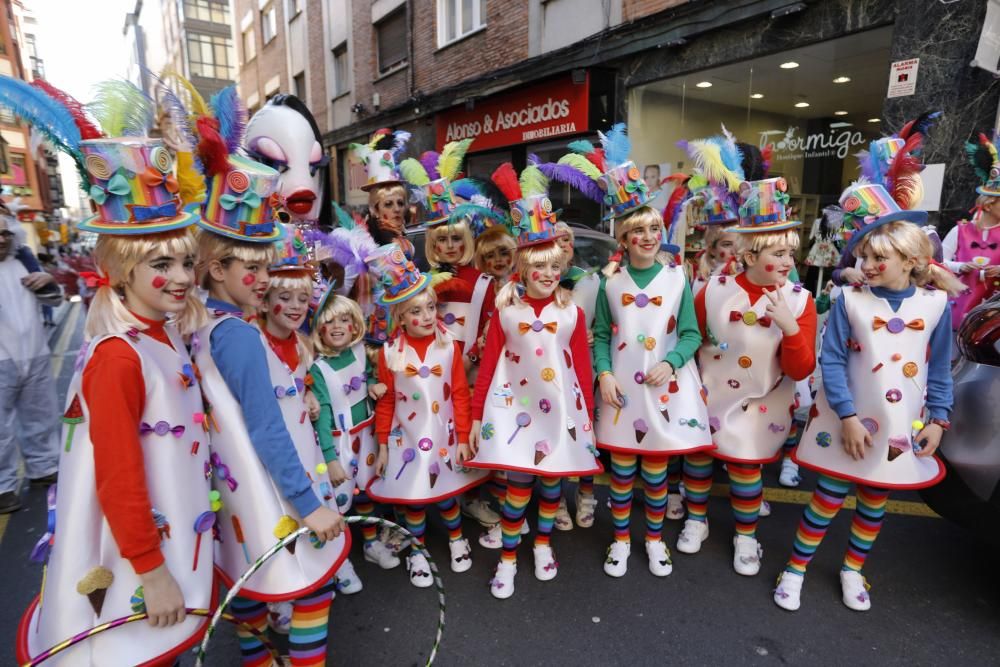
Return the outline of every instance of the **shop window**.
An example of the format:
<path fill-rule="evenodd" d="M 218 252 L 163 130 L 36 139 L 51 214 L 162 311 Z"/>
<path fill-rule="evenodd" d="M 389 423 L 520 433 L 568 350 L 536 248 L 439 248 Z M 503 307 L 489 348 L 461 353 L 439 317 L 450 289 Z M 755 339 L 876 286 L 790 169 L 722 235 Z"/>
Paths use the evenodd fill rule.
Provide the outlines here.
<path fill-rule="evenodd" d="M 349 90 L 349 64 L 347 42 L 345 42 L 333 49 L 334 80 L 333 85 L 334 98 L 341 96 Z"/>
<path fill-rule="evenodd" d="M 271 42 L 277 35 L 276 9 L 272 3 L 261 10 L 262 32 L 263 42 L 265 46 Z"/>
<path fill-rule="evenodd" d="M 188 33 L 187 42 L 190 71 L 193 76 L 230 80 L 234 79 L 230 64 L 229 55 L 232 47 L 230 38 L 221 36 L 196 33 Z"/>
<path fill-rule="evenodd" d="M 406 11 L 405 6 L 400 10 L 396 11 L 375 25 L 377 43 L 378 65 L 378 70 L 380 74 L 407 63 L 407 42 Z"/>
<path fill-rule="evenodd" d="M 228 25 L 230 23 L 228 3 L 215 0 L 184 0 L 184 18 Z"/>
<path fill-rule="evenodd" d="M 256 55 L 256 39 L 255 30 L 253 26 L 248 27 L 242 34 L 242 42 L 243 62 L 246 63 L 254 59 Z"/>
<path fill-rule="evenodd" d="M 486 0 L 438 0 L 437 4 L 438 30 L 438 47 L 441 48 L 467 35 L 485 27 L 487 15 L 486 6 Z"/>

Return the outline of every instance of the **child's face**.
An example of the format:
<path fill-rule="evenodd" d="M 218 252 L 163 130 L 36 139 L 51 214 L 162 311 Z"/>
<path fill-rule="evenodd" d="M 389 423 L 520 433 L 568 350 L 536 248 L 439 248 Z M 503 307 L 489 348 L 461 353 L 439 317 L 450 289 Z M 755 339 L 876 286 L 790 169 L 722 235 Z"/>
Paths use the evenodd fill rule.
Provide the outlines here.
<path fill-rule="evenodd" d="M 862 262 L 861 269 L 869 286 L 875 287 L 879 286 L 900 289 L 908 284 L 910 280 L 910 275 L 915 265 L 914 260 L 904 258 L 899 252 L 893 249 L 886 254 L 882 254 L 874 249 L 871 244 L 866 244 L 861 255 Z"/>
<path fill-rule="evenodd" d="M 263 303 L 269 282 L 268 266 L 264 261 L 257 261 L 245 262 L 234 258 L 221 267 L 221 281 L 226 292 L 235 305 L 243 309 L 251 308 L 256 309 Z"/>
<path fill-rule="evenodd" d="M 320 336 L 325 346 L 333 349 L 339 351 L 344 349 L 350 345 L 355 336 L 355 325 L 351 316 L 345 313 L 334 317 L 331 321 L 320 325 Z"/>
<path fill-rule="evenodd" d="M 513 253 L 509 248 L 500 246 L 482 255 L 483 264 L 486 269 L 486 273 L 498 281 L 506 279 L 511 270 L 513 262 Z"/>
<path fill-rule="evenodd" d="M 195 254 L 178 253 L 170 255 L 154 251 L 134 268 L 131 282 L 125 287 L 126 299 L 130 309 L 151 319 L 160 319 L 164 314 L 181 312 L 185 306 L 188 295 L 194 284 L 195 278 L 194 268 L 195 264 Z"/>
<path fill-rule="evenodd" d="M 556 238 L 557 245 L 567 254 L 567 264 L 571 264 L 574 253 L 573 242 L 569 235 L 570 234 L 564 234 Z"/>
<path fill-rule="evenodd" d="M 416 337 L 422 337 L 433 334 L 437 321 L 437 303 L 429 299 L 418 299 L 404 310 L 401 324 L 407 334 Z"/>
<path fill-rule="evenodd" d="M 448 226 L 443 230 L 435 231 L 435 238 L 433 246 L 438 262 L 449 264 L 457 264 L 460 260 L 465 252 L 465 239 L 462 231 L 452 226 Z"/>
<path fill-rule="evenodd" d="M 747 276 L 755 285 L 775 285 L 782 286 L 787 282 L 788 276 L 794 265 L 794 249 L 787 244 L 783 243 L 769 246 L 760 251 L 756 256 L 747 252 Z"/>
<path fill-rule="evenodd" d="M 630 262 L 635 263 L 647 264 L 653 260 L 660 249 L 661 237 L 661 228 L 659 223 L 652 221 L 636 225 L 626 233 L 624 239 L 629 256 Z"/>
<path fill-rule="evenodd" d="M 296 288 L 294 289 L 272 289 L 267 292 L 265 305 L 268 315 L 268 321 L 273 323 L 284 329 L 291 331 L 298 330 L 307 314 L 311 294 L 311 290 Z"/>
<path fill-rule="evenodd" d="M 729 232 L 724 232 L 714 243 L 710 253 L 713 263 L 717 266 L 725 265 L 735 254 L 737 241 L 735 233 Z"/>
<path fill-rule="evenodd" d="M 558 286 L 562 270 L 562 263 L 559 258 L 549 261 L 538 261 L 531 263 L 522 278 L 526 288 L 527 295 L 533 298 L 546 298 L 552 294 Z"/>

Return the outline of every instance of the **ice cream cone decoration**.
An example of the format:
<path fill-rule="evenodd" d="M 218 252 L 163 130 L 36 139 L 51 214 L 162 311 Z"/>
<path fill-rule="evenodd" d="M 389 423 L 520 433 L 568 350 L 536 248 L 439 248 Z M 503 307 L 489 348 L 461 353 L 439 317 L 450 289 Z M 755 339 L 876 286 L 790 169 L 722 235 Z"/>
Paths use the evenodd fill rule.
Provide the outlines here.
<path fill-rule="evenodd" d="M 453 467 L 447 448 L 443 447 L 439 449 L 439 455 L 442 459 L 447 467 L 448 467 L 449 471 L 453 471 Z"/>
<path fill-rule="evenodd" d="M 534 461 L 535 465 L 539 465 L 545 457 L 551 453 L 551 448 L 547 440 L 540 440 L 535 445 Z"/>
<path fill-rule="evenodd" d="M 440 465 L 437 461 L 433 461 L 428 468 L 431 489 L 435 486 L 437 480 L 440 473 Z"/>
<path fill-rule="evenodd" d="M 292 517 L 288 515 L 283 515 L 279 520 L 273 531 L 274 536 L 278 539 L 282 540 L 289 535 L 294 532 L 299 528 L 298 522 Z M 291 554 L 295 553 L 296 542 L 293 541 L 285 545 L 286 550 Z"/>
<path fill-rule="evenodd" d="M 101 566 L 97 566 L 88 571 L 86 575 L 77 583 L 77 592 L 88 597 L 88 599 L 96 616 L 100 617 L 107 591 L 114 581 L 114 576 L 111 571 Z"/>
<path fill-rule="evenodd" d="M 633 426 L 635 433 L 637 443 L 641 443 L 648 431 L 648 426 L 643 418 L 638 418 L 633 422 Z"/>
<path fill-rule="evenodd" d="M 575 442 L 576 439 L 576 426 L 574 420 L 571 418 L 567 417 L 566 427 L 571 437 Z"/>
<path fill-rule="evenodd" d="M 888 445 L 888 461 L 893 461 L 905 452 L 909 445 L 906 438 L 901 436 L 894 436 L 889 438 Z"/>

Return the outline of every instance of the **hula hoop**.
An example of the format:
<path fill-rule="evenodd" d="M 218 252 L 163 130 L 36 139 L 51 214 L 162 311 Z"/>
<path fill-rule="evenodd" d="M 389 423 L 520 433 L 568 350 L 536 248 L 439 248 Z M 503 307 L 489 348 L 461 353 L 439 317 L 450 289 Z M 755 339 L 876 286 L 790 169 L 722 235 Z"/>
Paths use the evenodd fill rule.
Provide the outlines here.
<path fill-rule="evenodd" d="M 411 548 L 421 554 L 427 559 L 438 595 L 439 617 L 435 639 L 425 665 L 429 667 L 433 664 L 442 641 L 445 624 L 445 592 L 437 567 L 426 548 L 418 542 L 412 533 L 398 524 L 376 517 L 351 516 L 344 519 L 349 524 L 375 525 L 384 526 L 401 533 L 411 540 Z M 248 580 L 262 567 L 264 563 L 288 544 L 312 531 L 304 525 L 278 542 L 256 560 L 244 574 L 237 579 L 217 608 L 207 628 L 196 658 L 195 667 L 202 667 L 208 644 L 215 631 L 218 621 L 226 616 L 224 612 Z"/>
<path fill-rule="evenodd" d="M 33 667 L 46 661 L 50 658 L 83 641 L 96 635 L 121 626 L 147 619 L 149 613 L 143 612 L 123 617 L 101 624 L 65 640 L 40 653 L 28 662 L 24 663 L 21 667 Z M 221 618 L 253 634 L 263 645 L 280 667 L 286 667 L 279 653 L 264 633 L 229 614 L 222 614 Z M 207 618 L 213 615 L 213 610 L 194 608 L 185 608 L 188 615 Z"/>

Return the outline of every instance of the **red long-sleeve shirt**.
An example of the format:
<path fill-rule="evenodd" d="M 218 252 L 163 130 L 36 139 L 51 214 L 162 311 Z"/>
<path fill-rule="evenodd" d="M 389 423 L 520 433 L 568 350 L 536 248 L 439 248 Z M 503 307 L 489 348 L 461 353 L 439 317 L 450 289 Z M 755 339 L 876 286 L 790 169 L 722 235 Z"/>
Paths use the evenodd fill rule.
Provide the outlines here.
<path fill-rule="evenodd" d="M 817 325 L 817 315 L 814 301 L 811 295 L 807 294 L 807 302 L 802 314 L 797 318 L 799 332 L 791 336 L 783 336 L 778 352 L 780 367 L 786 375 L 797 381 L 807 378 L 813 371 L 816 365 L 815 345 Z M 740 273 L 735 278 L 738 285 L 748 294 L 750 302 L 754 303 L 764 296 L 764 289 L 774 289 L 774 285 L 760 286 L 750 282 L 744 273 Z M 695 310 L 703 338 L 706 337 L 706 287 L 700 290 L 695 299 Z"/>
<path fill-rule="evenodd" d="M 137 575 L 153 570 L 164 562 L 160 547 L 160 537 L 154 522 L 147 484 L 143 453 L 139 435 L 145 401 L 145 385 L 139 356 L 128 342 L 114 338 L 99 343 L 83 374 L 82 385 L 83 396 L 89 408 L 89 432 L 93 446 L 97 497 L 122 557 L 128 559 Z M 141 334 L 172 347 L 163 323 L 135 316 L 148 327 Z"/>
<path fill-rule="evenodd" d="M 453 407 L 456 431 L 459 443 L 468 443 L 471 426 L 469 415 L 470 396 L 459 342 L 452 342 L 455 347 L 451 372 L 451 400 Z M 375 409 L 375 426 L 376 436 L 379 444 L 387 444 L 392 425 L 396 399 L 394 372 L 388 368 L 385 356 L 385 346 L 383 346 L 378 355 L 378 381 L 386 385 L 387 389 L 382 398 L 377 401 Z M 425 358 L 428 348 L 436 341 L 433 334 L 418 339 L 404 334 L 399 334 L 404 336 L 404 344 L 413 348 L 421 360 Z M 399 345 L 397 340 L 386 345 Z"/>
<path fill-rule="evenodd" d="M 271 334 L 261 322 L 261 329 L 264 333 L 273 350 L 280 360 L 288 366 L 288 368 L 294 371 L 298 367 L 300 359 L 298 345 L 298 337 L 295 332 L 284 339 L 280 339 Z"/>
<path fill-rule="evenodd" d="M 472 398 L 471 408 L 473 420 L 481 420 L 488 392 L 500 357 L 505 347 L 506 337 L 498 318 L 494 317 L 496 321 L 489 327 L 482 356 L 480 362 L 480 368 Z M 587 329 L 584 315 L 581 309 L 574 305 L 569 305 L 577 309 L 577 323 L 570 340 L 570 351 L 574 364 L 577 380 L 585 399 L 589 418 L 593 420 L 593 377 L 590 350 L 587 340 Z M 535 315 L 539 316 L 543 308 L 554 300 L 554 295 L 539 300 L 524 295 L 522 301 L 533 308 Z"/>

